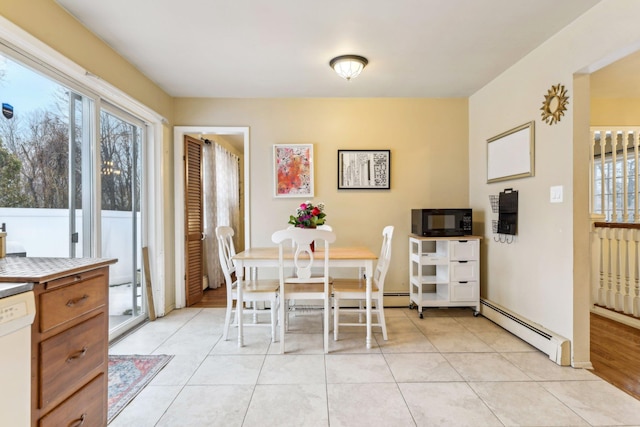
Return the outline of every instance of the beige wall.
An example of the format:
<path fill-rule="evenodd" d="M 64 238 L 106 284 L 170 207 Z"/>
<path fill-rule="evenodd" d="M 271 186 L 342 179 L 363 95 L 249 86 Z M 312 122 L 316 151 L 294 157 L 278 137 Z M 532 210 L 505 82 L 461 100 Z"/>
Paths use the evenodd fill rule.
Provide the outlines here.
<path fill-rule="evenodd" d="M 591 100 L 591 126 L 636 126 L 640 125 L 640 99 L 634 98 L 596 98 Z"/>
<path fill-rule="evenodd" d="M 172 147 L 173 136 L 171 127 L 173 102 L 172 98 L 99 39 L 91 33 L 52 0 L 1 0 L 0 5 L 0 15 L 29 34 L 86 70 L 120 90 L 168 120 L 162 131 L 163 171 L 173 170 Z M 163 186 L 166 190 L 165 199 L 165 214 L 169 220 L 164 222 L 164 234 L 172 239 L 165 242 L 164 273 L 167 297 L 164 308 L 168 309 L 175 304 L 173 288 L 174 262 L 173 242 L 174 228 L 170 219 L 173 215 L 173 177 L 169 174 L 163 174 Z"/>
<path fill-rule="evenodd" d="M 625 0 L 604 0 L 475 94 L 469 99 L 470 155 L 470 204 L 477 211 L 491 212 L 488 197 L 509 186 L 519 191 L 519 209 L 518 236 L 512 245 L 497 243 L 490 238 L 484 240 L 484 265 L 483 296 L 543 326 L 572 340 L 573 364 L 580 366 L 589 362 L 588 323 L 589 283 L 584 281 L 584 272 L 590 270 L 589 259 L 585 252 L 574 248 L 574 242 L 586 242 L 589 227 L 587 198 L 588 169 L 581 165 L 589 160 L 584 137 L 589 123 L 588 102 L 588 85 L 579 76 L 574 86 L 574 73 L 591 72 L 640 47 L 640 38 L 635 20 L 640 14 L 640 2 Z M 486 184 L 486 140 L 508 129 L 535 119 L 535 177 L 490 184 Z M 551 126 L 541 121 L 539 108 L 548 89 L 558 83 L 564 84 L 570 97 L 569 109 L 560 123 Z M 549 203 L 549 188 L 556 185 L 564 186 L 564 203 Z M 611 32 L 603 22 L 616 22 L 616 32 Z M 491 237 L 490 222 L 486 220 L 484 234 Z"/>
<path fill-rule="evenodd" d="M 327 221 L 338 234 L 338 245 L 364 244 L 377 252 L 380 248 L 382 227 L 389 224 L 395 225 L 392 262 L 387 278 L 387 292 L 408 292 L 408 235 L 410 231 L 410 209 L 422 207 L 459 207 L 468 205 L 468 154 L 467 99 L 208 99 L 175 99 L 176 126 L 250 126 L 250 188 L 252 233 L 251 245 L 272 245 L 270 237 L 273 232 L 287 226 L 288 217 L 304 199 L 294 198 L 273 198 L 272 150 L 274 144 L 314 144 L 315 186 L 315 201 L 326 203 Z M 372 191 L 337 190 L 337 149 L 391 149 L 391 189 Z"/>

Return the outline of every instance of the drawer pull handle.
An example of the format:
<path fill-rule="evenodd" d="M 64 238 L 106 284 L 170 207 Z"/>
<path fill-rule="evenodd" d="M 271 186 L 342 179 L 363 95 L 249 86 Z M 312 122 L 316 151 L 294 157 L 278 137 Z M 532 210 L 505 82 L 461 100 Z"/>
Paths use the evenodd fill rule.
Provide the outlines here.
<path fill-rule="evenodd" d="M 462 264 L 464 263 L 468 263 L 468 261 L 457 261 Z"/>
<path fill-rule="evenodd" d="M 85 294 L 82 297 L 74 299 L 69 300 L 66 304 L 67 307 L 72 307 L 76 305 L 80 304 L 87 300 L 89 297 L 89 295 Z"/>
<path fill-rule="evenodd" d="M 73 420 L 70 424 L 69 422 L 68 427 L 79 427 L 83 425 L 86 417 L 86 413 L 83 413 L 81 417 L 79 419 Z"/>
<path fill-rule="evenodd" d="M 85 356 L 88 350 L 89 349 L 85 346 L 80 350 L 76 352 L 67 358 L 66 362 L 70 362 L 83 357 Z"/>

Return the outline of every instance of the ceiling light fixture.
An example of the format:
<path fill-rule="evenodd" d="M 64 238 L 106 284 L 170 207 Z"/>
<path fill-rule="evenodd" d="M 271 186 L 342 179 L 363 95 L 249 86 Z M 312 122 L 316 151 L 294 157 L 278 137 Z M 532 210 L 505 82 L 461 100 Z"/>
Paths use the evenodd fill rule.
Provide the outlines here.
<path fill-rule="evenodd" d="M 347 80 L 348 81 L 355 77 L 357 77 L 368 63 L 367 59 L 361 56 L 355 55 L 342 55 L 332 59 L 329 64 L 339 76 Z"/>

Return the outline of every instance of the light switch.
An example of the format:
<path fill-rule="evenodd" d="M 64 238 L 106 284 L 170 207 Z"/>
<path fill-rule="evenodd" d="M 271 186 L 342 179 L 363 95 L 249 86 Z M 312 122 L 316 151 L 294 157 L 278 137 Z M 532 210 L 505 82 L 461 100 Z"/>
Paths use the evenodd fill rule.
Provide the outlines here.
<path fill-rule="evenodd" d="M 550 202 L 553 203 L 559 203 L 563 202 L 563 186 L 551 186 L 550 189 Z"/>

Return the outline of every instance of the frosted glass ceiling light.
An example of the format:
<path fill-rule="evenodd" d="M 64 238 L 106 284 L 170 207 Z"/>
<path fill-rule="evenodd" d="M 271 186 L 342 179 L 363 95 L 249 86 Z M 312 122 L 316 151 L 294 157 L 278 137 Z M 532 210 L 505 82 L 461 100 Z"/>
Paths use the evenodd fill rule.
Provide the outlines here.
<path fill-rule="evenodd" d="M 352 55 L 343 55 L 333 58 L 330 62 L 330 66 L 334 69 L 337 74 L 348 81 L 353 78 L 358 76 L 366 65 L 368 64 L 368 60 L 362 56 Z"/>

